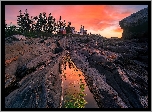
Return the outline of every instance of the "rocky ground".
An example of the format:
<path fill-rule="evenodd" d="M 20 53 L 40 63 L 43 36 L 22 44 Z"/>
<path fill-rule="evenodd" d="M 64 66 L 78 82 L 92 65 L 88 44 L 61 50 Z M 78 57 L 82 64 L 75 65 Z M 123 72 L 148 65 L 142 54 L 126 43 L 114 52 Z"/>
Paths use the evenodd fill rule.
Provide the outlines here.
<path fill-rule="evenodd" d="M 61 108 L 61 97 L 62 93 L 61 82 L 62 82 L 60 65 L 62 64 L 62 57 L 68 53 L 73 61 L 77 67 L 81 69 L 85 76 L 86 81 L 88 86 L 94 97 L 97 103 L 100 108 L 148 108 L 148 45 L 147 41 L 140 41 L 137 39 L 128 40 L 116 39 L 106 39 L 100 36 L 94 35 L 90 36 L 73 36 L 67 37 L 57 36 L 38 38 L 27 38 L 23 40 L 19 40 L 14 37 L 10 37 L 6 38 L 5 43 L 5 107 L 8 108 Z"/>
<path fill-rule="evenodd" d="M 95 46 L 83 47 L 81 45 L 81 49 L 77 49 L 75 53 L 74 50 L 71 54 L 71 57 L 78 67 L 80 67 L 83 72 L 84 72 L 86 80 L 91 91 L 95 96 L 94 96 L 96 100 L 98 103 L 99 107 L 104 108 L 147 108 L 148 106 L 148 99 L 147 101 L 148 95 L 148 48 L 147 43 L 140 43 L 139 44 L 137 40 L 131 41 L 113 40 L 110 40 L 106 39 L 108 40 L 102 40 L 105 42 L 100 42 L 105 45 L 97 45 L 101 47 L 97 47 Z"/>

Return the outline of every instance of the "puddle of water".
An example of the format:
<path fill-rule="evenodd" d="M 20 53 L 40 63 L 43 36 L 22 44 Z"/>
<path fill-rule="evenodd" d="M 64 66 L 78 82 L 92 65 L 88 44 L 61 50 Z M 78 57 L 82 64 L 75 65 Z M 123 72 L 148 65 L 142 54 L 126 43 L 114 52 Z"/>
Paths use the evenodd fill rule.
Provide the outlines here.
<path fill-rule="evenodd" d="M 78 69 L 76 67 L 72 61 L 69 62 L 71 63 L 66 62 L 63 66 L 62 64 L 62 92 L 63 90 L 62 97 L 63 97 L 62 104 L 62 108 L 98 108 L 98 107 L 95 100 L 94 100 L 93 96 L 88 87 L 86 84 L 85 79 L 82 72 Z"/>

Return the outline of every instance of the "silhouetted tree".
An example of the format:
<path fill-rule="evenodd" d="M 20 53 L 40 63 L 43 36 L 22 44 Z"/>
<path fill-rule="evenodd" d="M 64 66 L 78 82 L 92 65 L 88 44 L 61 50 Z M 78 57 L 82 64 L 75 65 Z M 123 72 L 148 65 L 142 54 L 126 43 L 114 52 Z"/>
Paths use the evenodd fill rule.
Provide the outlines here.
<path fill-rule="evenodd" d="M 42 30 L 46 32 L 47 30 L 47 20 L 46 13 L 44 11 L 42 18 Z"/>
<path fill-rule="evenodd" d="M 63 24 L 64 29 L 66 27 L 66 23 L 64 19 Z"/>
<path fill-rule="evenodd" d="M 56 25 L 57 25 L 55 21 L 55 17 L 52 22 L 53 30 L 51 31 L 55 32 L 56 30 Z"/>
<path fill-rule="evenodd" d="M 24 15 L 22 15 L 21 9 L 19 12 L 20 12 L 20 15 L 16 17 L 18 17 L 17 20 L 17 24 L 20 26 L 19 29 L 22 34 L 24 30 Z"/>
<path fill-rule="evenodd" d="M 56 22 L 55 20 L 56 20 L 51 14 L 51 12 L 48 17 L 47 17 L 45 12 L 41 13 L 40 13 L 38 17 L 37 16 L 33 17 L 32 15 L 30 19 L 29 17 L 29 13 L 28 13 L 26 8 L 24 15 L 23 15 L 21 10 L 19 11 L 20 15 L 18 16 L 17 23 L 20 27 L 21 28 L 19 28 L 22 33 L 25 32 L 43 32 L 41 31 L 45 32 L 52 33 L 52 32 L 59 33 L 65 29 L 66 29 L 66 33 L 69 34 L 73 33 L 72 32 L 71 26 L 71 22 L 68 22 L 67 28 L 66 25 L 65 19 L 64 21 L 62 21 L 62 17 L 60 15 L 59 19 L 60 20 Z"/>
<path fill-rule="evenodd" d="M 21 10 L 19 11 L 20 13 L 19 17 L 18 15 L 17 18 L 18 16 L 17 23 L 20 27 L 20 30 L 23 34 L 24 30 L 25 32 L 29 32 L 31 27 L 30 24 L 32 24 L 32 22 L 29 18 L 29 14 L 27 13 L 27 9 L 26 9 L 24 14 L 23 16 Z"/>
<path fill-rule="evenodd" d="M 40 13 L 39 16 L 38 20 L 36 24 L 36 30 L 37 32 L 41 32 L 42 31 L 42 27 L 43 23 L 42 25 L 43 20 L 42 13 Z"/>
<path fill-rule="evenodd" d="M 26 8 L 24 15 L 25 13 L 24 20 L 24 30 L 27 32 L 29 32 L 31 27 L 30 25 L 32 22 L 29 18 L 29 13 L 28 15 L 27 10 Z"/>
<path fill-rule="evenodd" d="M 33 21 L 32 25 L 33 29 L 33 32 L 37 31 L 38 27 L 37 23 L 35 22 L 39 19 L 38 18 L 36 15 L 34 18 L 33 16 Z"/>
<path fill-rule="evenodd" d="M 68 22 L 68 26 L 66 28 L 66 33 L 68 34 L 72 33 L 72 30 L 70 26 L 71 26 L 71 22 Z"/>
<path fill-rule="evenodd" d="M 51 33 L 52 33 L 53 28 L 53 24 L 52 26 L 53 22 L 53 17 L 50 12 L 48 19 L 48 32 Z"/>

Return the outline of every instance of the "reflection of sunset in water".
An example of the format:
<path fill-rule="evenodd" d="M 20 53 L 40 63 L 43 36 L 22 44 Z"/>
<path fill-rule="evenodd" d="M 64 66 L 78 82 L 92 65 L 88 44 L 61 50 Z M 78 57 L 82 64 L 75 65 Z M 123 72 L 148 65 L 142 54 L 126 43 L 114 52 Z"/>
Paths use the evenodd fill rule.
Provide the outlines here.
<path fill-rule="evenodd" d="M 62 78 L 63 76 L 62 80 L 63 96 L 62 107 L 65 108 L 65 106 L 67 103 L 68 102 L 72 102 L 74 106 L 77 105 L 74 108 L 98 108 L 98 107 L 94 99 L 92 94 L 89 90 L 89 89 L 86 85 L 85 79 L 82 72 L 78 69 L 76 67 L 72 61 L 71 60 L 70 65 L 67 61 L 65 65 L 62 65 Z M 81 105 L 81 107 L 77 106 L 78 105 Z"/>

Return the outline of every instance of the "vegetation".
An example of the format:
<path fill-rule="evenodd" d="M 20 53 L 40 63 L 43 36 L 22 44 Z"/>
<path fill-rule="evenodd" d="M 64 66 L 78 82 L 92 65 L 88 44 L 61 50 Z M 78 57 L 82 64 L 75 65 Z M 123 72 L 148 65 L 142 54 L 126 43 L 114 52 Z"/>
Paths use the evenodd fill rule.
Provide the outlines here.
<path fill-rule="evenodd" d="M 11 36 L 17 34 L 21 34 L 28 37 L 32 37 L 45 36 L 49 36 L 53 34 L 61 34 L 60 29 L 66 29 L 67 33 L 71 33 L 72 32 L 71 29 L 70 24 L 71 26 L 71 22 L 68 22 L 67 28 L 66 26 L 66 22 L 61 20 L 61 15 L 59 21 L 56 21 L 56 20 L 51 14 L 50 12 L 49 17 L 46 17 L 46 13 L 44 12 L 39 14 L 39 16 L 38 16 L 33 17 L 32 15 L 30 19 L 29 14 L 27 11 L 27 9 L 26 9 L 24 14 L 23 15 L 21 9 L 19 12 L 19 16 L 17 16 L 17 23 L 19 27 L 14 26 L 16 25 L 10 26 L 12 25 L 8 26 L 7 25 L 6 23 L 5 26 L 5 37 Z"/>
<path fill-rule="evenodd" d="M 65 98 L 66 99 L 65 102 L 65 108 L 84 108 L 85 107 L 85 103 L 86 105 L 87 103 L 84 98 L 84 96 L 86 96 L 85 92 L 84 94 L 85 86 L 85 85 L 82 81 L 82 79 L 80 79 L 80 92 L 78 94 L 70 95 L 72 94 L 67 94 Z"/>
<path fill-rule="evenodd" d="M 84 100 L 84 96 L 86 96 L 85 92 L 84 94 L 85 87 L 84 80 L 82 79 L 79 80 L 79 85 L 80 89 L 77 93 L 73 94 L 70 93 L 66 94 L 64 98 L 65 98 L 64 105 L 63 107 L 66 108 L 84 108 L 87 103 L 85 99 Z M 71 68 L 73 67 L 77 72 L 77 69 L 73 62 L 71 60 L 69 55 L 65 56 L 63 59 L 63 63 L 64 69 L 66 69 L 65 67 L 67 62 L 68 64 L 70 69 Z M 65 74 L 63 72 L 63 77 L 66 78 Z M 81 76 L 81 74 L 77 74 L 80 76 Z"/>

